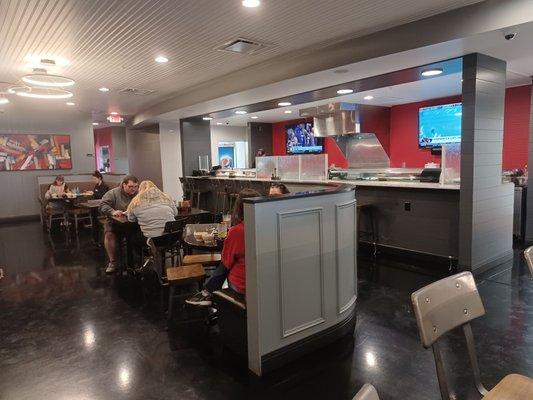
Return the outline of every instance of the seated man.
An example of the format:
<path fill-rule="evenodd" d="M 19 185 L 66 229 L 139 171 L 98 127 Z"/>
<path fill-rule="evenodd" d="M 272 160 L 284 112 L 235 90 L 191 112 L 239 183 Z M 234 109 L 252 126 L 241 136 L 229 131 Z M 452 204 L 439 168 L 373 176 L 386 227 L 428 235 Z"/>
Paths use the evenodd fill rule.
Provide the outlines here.
<path fill-rule="evenodd" d="M 117 235 L 125 235 L 124 226 L 119 222 L 114 221 L 112 217 L 125 217 L 125 213 L 131 201 L 136 194 L 139 186 L 138 179 L 134 176 L 128 175 L 123 180 L 120 186 L 110 190 L 103 196 L 99 211 L 108 218 L 104 227 L 104 243 L 109 260 L 106 270 L 107 275 L 115 272 L 117 264 L 116 261 L 116 249 Z"/>
<path fill-rule="evenodd" d="M 204 283 L 204 289 L 185 302 L 194 305 L 207 306 L 211 305 L 211 293 L 222 288 L 227 277 L 229 287 L 236 292 L 244 295 L 246 286 L 245 281 L 246 277 L 245 264 L 245 248 L 244 215 L 243 198 L 260 197 L 260 193 L 252 189 L 244 189 L 239 194 L 235 203 L 232 220 L 232 225 L 224 242 L 221 258 L 221 262 L 210 278 Z"/>

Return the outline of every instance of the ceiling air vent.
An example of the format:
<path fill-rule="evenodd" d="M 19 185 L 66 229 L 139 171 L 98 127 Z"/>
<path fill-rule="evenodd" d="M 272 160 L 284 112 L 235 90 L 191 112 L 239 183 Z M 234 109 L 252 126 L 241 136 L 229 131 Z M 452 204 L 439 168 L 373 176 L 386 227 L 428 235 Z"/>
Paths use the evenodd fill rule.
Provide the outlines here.
<path fill-rule="evenodd" d="M 136 88 L 125 88 L 121 90 L 118 92 L 121 94 L 135 95 L 138 96 L 143 96 L 150 95 L 156 92 L 155 90 L 142 89 Z"/>
<path fill-rule="evenodd" d="M 44 59 L 40 59 L 40 64 L 43 65 L 51 66 L 55 66 L 56 64 L 55 60 L 51 59 L 47 59 L 43 58 Z"/>
<path fill-rule="evenodd" d="M 237 38 L 222 45 L 216 48 L 216 50 L 235 53 L 244 54 L 248 54 L 248 55 L 256 53 L 267 46 L 265 44 L 242 38 Z"/>

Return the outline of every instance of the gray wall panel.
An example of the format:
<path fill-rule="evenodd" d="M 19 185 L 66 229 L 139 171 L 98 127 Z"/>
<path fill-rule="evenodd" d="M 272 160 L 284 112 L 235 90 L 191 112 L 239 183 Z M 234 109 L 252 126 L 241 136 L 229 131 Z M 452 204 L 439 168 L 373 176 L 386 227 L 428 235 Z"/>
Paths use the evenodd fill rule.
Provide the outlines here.
<path fill-rule="evenodd" d="M 192 171 L 199 168 L 198 156 L 209 156 L 210 163 L 212 163 L 211 156 L 211 142 L 210 125 L 209 121 L 197 121 L 188 122 L 181 122 L 181 143 L 183 166 L 183 172 L 184 176 L 188 176 L 192 175 Z"/>
<path fill-rule="evenodd" d="M 161 155 L 158 128 L 158 125 L 150 129 L 142 130 L 127 130 L 127 146 L 129 169 L 129 173 L 135 175 L 141 180 L 151 180 L 160 188 L 162 188 Z"/>

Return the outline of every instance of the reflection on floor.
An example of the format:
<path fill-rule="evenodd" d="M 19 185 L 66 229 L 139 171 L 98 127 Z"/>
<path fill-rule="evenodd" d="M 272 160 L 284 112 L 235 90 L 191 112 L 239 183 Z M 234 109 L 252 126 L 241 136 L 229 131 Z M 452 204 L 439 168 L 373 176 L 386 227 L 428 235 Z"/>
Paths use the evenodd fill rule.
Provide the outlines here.
<path fill-rule="evenodd" d="M 382 399 L 438 399 L 439 395 L 432 354 L 420 345 L 409 298 L 411 292 L 437 278 L 381 261 L 375 265 L 361 261 L 357 326 L 355 334 L 261 379 L 249 375 L 243 364 L 218 346 L 216 341 L 198 337 L 193 341 L 185 339 L 183 332 L 166 332 L 164 321 L 153 317 L 154 313 L 136 306 L 136 286 L 126 283 L 118 286 L 100 272 L 104 263 L 103 252 L 90 243 L 89 234 L 68 244 L 61 234 L 55 236 L 51 247 L 38 222 L 20 225 L 0 226 L 0 266 L 5 273 L 0 285 L 0 398 L 9 400 L 36 399 L 65 400 L 138 399 L 350 399 L 363 383 L 371 382 L 378 388 Z M 511 371 L 533 376 L 533 285 L 517 251 L 514 261 L 478 279 L 478 286 L 488 314 L 473 323 L 485 385 L 490 387 Z M 444 347 L 451 385 L 460 399 L 479 399 L 473 387 L 462 337 L 457 333 L 444 342 Z"/>

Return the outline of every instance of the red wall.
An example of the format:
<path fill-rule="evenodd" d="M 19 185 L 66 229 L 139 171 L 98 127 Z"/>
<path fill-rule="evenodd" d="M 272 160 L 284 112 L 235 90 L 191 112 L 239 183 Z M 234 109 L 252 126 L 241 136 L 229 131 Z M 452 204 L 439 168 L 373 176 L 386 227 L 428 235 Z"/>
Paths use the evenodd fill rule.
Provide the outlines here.
<path fill-rule="evenodd" d="M 400 168 L 404 167 L 409 168 L 419 168 L 430 162 L 440 163 L 440 156 L 431 155 L 431 150 L 418 147 L 418 120 L 419 108 L 457 102 L 461 101 L 461 96 L 455 96 L 446 98 L 436 99 L 420 102 L 404 104 L 391 107 L 390 120 L 390 146 L 391 150 L 390 155 L 391 167 Z"/>
<path fill-rule="evenodd" d="M 391 160 L 391 167 L 421 168 L 428 162 L 441 163 L 441 157 L 432 155 L 429 149 L 418 148 L 418 116 L 419 108 L 462 101 L 460 96 L 450 97 L 400 105 L 389 108 L 369 106 L 362 106 L 362 131 L 375 133 Z M 503 169 L 523 168 L 527 165 L 530 110 L 531 86 L 521 86 L 507 89 L 505 103 L 503 157 Z M 304 119 L 285 121 L 273 124 L 273 155 L 285 155 L 285 126 L 308 121 Z M 333 164 L 342 168 L 347 168 L 348 164 L 333 138 L 325 138 L 325 151 L 328 155 L 329 165 Z"/>
<path fill-rule="evenodd" d="M 531 86 L 521 86 L 519 87 L 510 88 L 506 90 L 505 107 L 504 130 L 503 155 L 503 169 L 522 169 L 528 164 L 528 146 L 531 90 Z"/>
<path fill-rule="evenodd" d="M 100 158 L 100 147 L 105 146 L 109 146 L 110 162 L 110 170 L 115 171 L 113 151 L 112 144 L 112 128 L 108 128 L 94 129 L 95 157 L 95 169 L 98 169 L 98 165 L 101 165 Z"/>

